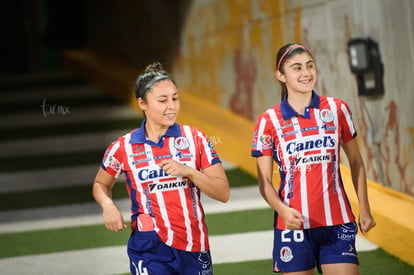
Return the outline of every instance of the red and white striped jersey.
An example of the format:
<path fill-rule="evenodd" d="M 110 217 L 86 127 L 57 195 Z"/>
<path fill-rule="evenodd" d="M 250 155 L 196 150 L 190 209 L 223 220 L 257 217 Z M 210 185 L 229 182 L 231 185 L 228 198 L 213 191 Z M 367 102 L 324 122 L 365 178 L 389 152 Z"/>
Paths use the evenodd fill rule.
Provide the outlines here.
<path fill-rule="evenodd" d="M 356 137 L 356 132 L 349 107 L 340 99 L 320 96 L 313 91 L 311 104 L 305 110 L 304 115 L 300 115 L 292 109 L 285 98 L 281 103 L 269 109 L 259 117 L 253 135 L 251 155 L 255 157 L 262 156 L 272 156 L 277 163 L 281 179 L 279 190 L 279 196 L 285 204 L 301 212 L 304 218 L 303 229 L 335 225 L 351 222 L 355 220 L 342 181 L 340 171 L 340 144 L 347 142 Z M 277 228 L 286 229 L 282 218 L 276 213 Z"/>
<path fill-rule="evenodd" d="M 182 250 L 197 252 L 205 251 L 209 249 L 204 213 L 200 200 L 200 189 L 186 177 L 167 175 L 157 164 L 164 159 L 173 159 L 198 170 L 202 170 L 221 161 L 215 150 L 203 132 L 194 127 L 177 124 L 171 126 L 157 144 L 146 138 L 144 128 L 145 120 L 141 127 L 121 137 L 108 147 L 101 165 L 108 173 L 117 179 L 121 172 L 125 174 L 127 188 L 131 201 L 131 217 L 132 229 L 135 229 L 138 214 L 143 213 L 148 214 L 153 218 L 155 230 L 163 242 L 172 247 Z"/>

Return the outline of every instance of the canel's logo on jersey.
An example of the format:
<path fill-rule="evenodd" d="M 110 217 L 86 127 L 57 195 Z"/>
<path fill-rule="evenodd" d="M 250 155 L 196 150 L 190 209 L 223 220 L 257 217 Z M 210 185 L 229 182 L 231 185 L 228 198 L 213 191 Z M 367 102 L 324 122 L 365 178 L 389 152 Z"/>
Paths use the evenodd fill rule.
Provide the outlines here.
<path fill-rule="evenodd" d="M 141 181 L 145 181 L 149 179 L 153 179 L 156 178 L 169 176 L 164 170 L 160 168 L 158 169 L 151 169 L 145 168 L 138 171 L 138 177 Z"/>
<path fill-rule="evenodd" d="M 308 150 L 312 150 L 322 148 L 331 148 L 335 147 L 336 143 L 336 140 L 330 136 L 325 136 L 321 139 L 310 139 L 303 142 L 295 141 L 289 142 L 286 146 L 286 150 L 288 154 L 293 154 L 301 151 Z"/>

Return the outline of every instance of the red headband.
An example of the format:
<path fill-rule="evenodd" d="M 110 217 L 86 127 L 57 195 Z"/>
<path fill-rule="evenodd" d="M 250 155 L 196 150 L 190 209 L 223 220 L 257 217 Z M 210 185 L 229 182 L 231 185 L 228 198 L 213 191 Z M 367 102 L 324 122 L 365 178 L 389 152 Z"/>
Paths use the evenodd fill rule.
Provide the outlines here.
<path fill-rule="evenodd" d="M 309 49 L 302 45 L 295 44 L 291 46 L 290 46 L 285 52 L 280 59 L 278 63 L 277 70 L 279 70 L 280 66 L 281 63 L 285 56 L 292 50 L 296 48 L 302 48 L 306 50 L 306 51 L 310 53 Z"/>

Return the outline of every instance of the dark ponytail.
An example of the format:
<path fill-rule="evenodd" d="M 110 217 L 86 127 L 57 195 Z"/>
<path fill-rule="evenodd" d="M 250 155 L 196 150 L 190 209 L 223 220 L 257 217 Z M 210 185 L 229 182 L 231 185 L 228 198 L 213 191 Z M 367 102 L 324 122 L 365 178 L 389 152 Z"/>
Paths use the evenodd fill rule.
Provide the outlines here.
<path fill-rule="evenodd" d="M 147 93 L 155 83 L 163 80 L 170 79 L 175 85 L 175 81 L 172 78 L 163 68 L 162 64 L 159 62 L 154 62 L 147 66 L 142 74 L 138 76 L 137 80 L 135 82 L 135 95 L 137 99 L 142 98 L 145 102 Z"/>

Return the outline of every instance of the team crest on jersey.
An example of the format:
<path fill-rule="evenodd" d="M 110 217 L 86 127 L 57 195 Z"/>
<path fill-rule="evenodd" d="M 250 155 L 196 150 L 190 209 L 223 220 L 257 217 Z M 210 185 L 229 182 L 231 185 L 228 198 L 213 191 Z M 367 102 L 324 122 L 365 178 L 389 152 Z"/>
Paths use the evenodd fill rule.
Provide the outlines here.
<path fill-rule="evenodd" d="M 190 145 L 188 139 L 185 137 L 178 137 L 176 138 L 175 138 L 174 142 L 174 146 L 176 149 L 183 150 L 187 149 L 189 146 Z"/>
<path fill-rule="evenodd" d="M 331 122 L 335 119 L 334 118 L 332 111 L 328 109 L 322 109 L 319 114 L 319 118 L 323 121 L 327 123 Z"/>
<path fill-rule="evenodd" d="M 285 246 L 286 247 L 282 247 L 280 251 L 280 259 L 284 262 L 288 262 L 292 260 L 293 259 L 293 255 L 291 249 L 289 247 Z"/>

